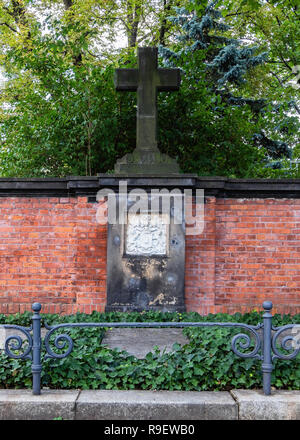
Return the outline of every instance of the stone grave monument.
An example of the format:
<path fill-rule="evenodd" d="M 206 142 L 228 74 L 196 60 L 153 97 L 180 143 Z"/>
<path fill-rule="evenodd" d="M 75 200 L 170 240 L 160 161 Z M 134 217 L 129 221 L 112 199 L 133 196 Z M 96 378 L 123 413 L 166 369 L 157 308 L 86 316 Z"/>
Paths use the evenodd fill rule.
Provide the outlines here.
<path fill-rule="evenodd" d="M 138 48 L 138 69 L 116 69 L 115 76 L 115 85 L 117 91 L 137 91 L 136 148 L 132 154 L 128 154 L 118 160 L 115 166 L 115 172 L 118 174 L 131 174 L 148 175 L 159 174 L 164 176 L 179 173 L 179 167 L 175 160 L 159 152 L 157 145 L 157 92 L 162 91 L 175 91 L 179 90 L 180 84 L 180 73 L 179 69 L 157 68 L 157 48 L 153 47 L 145 47 L 143 48 Z"/>
<path fill-rule="evenodd" d="M 108 212 L 114 208 L 112 202 L 116 202 L 118 212 L 124 209 L 122 216 L 123 220 L 108 224 L 107 257 L 107 302 L 106 311 L 140 311 L 149 310 L 172 311 L 184 311 L 185 228 L 183 191 L 178 190 L 185 178 L 181 173 L 175 160 L 160 152 L 157 145 L 157 92 L 180 90 L 180 69 L 171 69 L 157 68 L 157 47 L 138 48 L 138 69 L 115 69 L 115 86 L 118 91 L 137 91 L 137 126 L 136 147 L 133 153 L 127 154 L 116 162 L 114 175 L 100 175 L 100 184 L 115 188 L 121 183 L 128 184 L 131 190 L 108 198 Z M 177 190 L 172 196 L 168 190 L 161 197 L 158 193 L 173 185 Z M 155 187 L 156 193 L 152 194 Z"/>

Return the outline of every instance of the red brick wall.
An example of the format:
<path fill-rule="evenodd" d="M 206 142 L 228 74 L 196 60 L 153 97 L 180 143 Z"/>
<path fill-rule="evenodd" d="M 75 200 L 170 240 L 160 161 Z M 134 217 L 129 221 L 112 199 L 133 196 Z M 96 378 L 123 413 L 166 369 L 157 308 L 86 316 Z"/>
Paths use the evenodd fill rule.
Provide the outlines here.
<path fill-rule="evenodd" d="M 73 198 L 0 198 L 0 313 L 15 313 L 31 309 L 31 303 L 38 300 L 43 304 L 42 313 L 76 313 L 77 311 L 89 313 L 93 310 L 103 311 L 105 306 L 106 284 L 106 227 L 100 226 L 96 223 L 96 203 L 87 203 L 87 197 Z"/>
<path fill-rule="evenodd" d="M 276 199 L 217 199 L 213 197 L 209 197 L 205 206 L 205 227 L 202 236 L 187 236 L 186 245 L 186 303 L 188 311 L 195 310 L 202 314 L 222 312 L 232 313 L 249 311 L 254 309 L 261 310 L 263 300 L 272 300 L 274 305 L 274 312 L 283 313 L 300 313 L 300 200 Z"/>
<path fill-rule="evenodd" d="M 202 314 L 221 312 L 233 313 L 237 311 L 243 312 L 261 308 L 262 301 L 268 299 L 273 301 L 275 313 L 300 313 L 300 204 L 300 200 L 272 199 L 219 199 L 207 197 L 205 207 L 205 225 L 203 233 L 197 236 L 188 235 L 186 239 L 186 305 L 188 311 L 194 310 Z M 16 198 L 0 198 L 0 313 L 15 313 L 31 309 L 32 301 L 41 301 L 43 313 L 66 313 L 104 311 L 106 300 L 106 227 L 98 224 L 96 220 L 97 203 L 88 203 L 87 197 L 69 198 Z"/>

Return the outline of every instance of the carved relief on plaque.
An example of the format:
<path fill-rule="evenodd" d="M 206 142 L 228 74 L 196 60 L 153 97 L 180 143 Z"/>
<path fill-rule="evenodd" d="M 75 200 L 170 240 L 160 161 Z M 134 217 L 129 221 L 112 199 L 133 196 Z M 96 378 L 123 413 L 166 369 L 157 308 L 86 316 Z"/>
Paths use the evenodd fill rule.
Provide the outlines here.
<path fill-rule="evenodd" d="M 145 213 L 136 214 L 130 213 L 128 214 L 125 238 L 125 255 L 148 256 L 168 255 L 169 237 L 169 217 L 167 214 Z"/>

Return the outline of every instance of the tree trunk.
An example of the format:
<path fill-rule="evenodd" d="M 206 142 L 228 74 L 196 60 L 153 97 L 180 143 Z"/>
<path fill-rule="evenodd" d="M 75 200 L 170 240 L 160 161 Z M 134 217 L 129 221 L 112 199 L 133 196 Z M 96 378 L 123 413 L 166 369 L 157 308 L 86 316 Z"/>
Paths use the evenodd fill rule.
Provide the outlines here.
<path fill-rule="evenodd" d="M 138 27 L 140 21 L 141 13 L 141 6 L 140 4 L 135 2 L 134 8 L 130 3 L 132 2 L 128 1 L 127 2 L 127 14 L 128 26 L 127 31 L 128 47 L 133 47 L 135 46 L 137 41 Z"/>
<path fill-rule="evenodd" d="M 176 5 L 176 6 L 180 6 L 180 1 L 176 0 L 177 1 L 172 0 L 166 1 L 168 0 L 163 0 L 163 12 L 162 19 L 159 36 L 159 43 L 164 46 L 165 46 L 165 35 L 167 31 L 170 24 L 168 24 L 167 18 L 170 14 L 171 8 Z"/>
<path fill-rule="evenodd" d="M 167 2 L 167 0 L 163 0 L 163 18 L 162 23 L 160 29 L 159 39 L 159 43 L 164 46 L 165 46 L 165 35 L 166 31 L 167 23 L 165 12 L 168 11 L 170 11 L 171 5 L 171 1 L 168 5 Z"/>
<path fill-rule="evenodd" d="M 73 0 L 63 0 L 64 5 L 66 10 L 70 9 L 70 8 L 73 4 Z"/>

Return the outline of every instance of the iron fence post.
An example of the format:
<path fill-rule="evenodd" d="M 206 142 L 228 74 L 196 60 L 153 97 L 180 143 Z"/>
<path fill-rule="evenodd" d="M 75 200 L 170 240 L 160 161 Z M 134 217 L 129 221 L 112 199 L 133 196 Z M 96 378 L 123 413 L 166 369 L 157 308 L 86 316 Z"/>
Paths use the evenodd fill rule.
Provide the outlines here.
<path fill-rule="evenodd" d="M 273 369 L 272 356 L 271 339 L 272 341 L 272 316 L 271 311 L 273 306 L 271 301 L 264 301 L 263 306 L 265 312 L 263 315 L 263 355 L 262 359 L 263 361 L 262 365 L 263 381 L 263 390 L 265 395 L 271 395 L 271 374 Z"/>
<path fill-rule="evenodd" d="M 32 353 L 33 353 L 32 360 L 32 368 L 31 366 L 33 381 L 33 395 L 41 395 L 41 373 L 42 369 L 41 360 L 41 315 L 40 317 L 41 303 L 33 303 L 32 308 L 34 313 L 32 317 L 33 342 Z"/>

